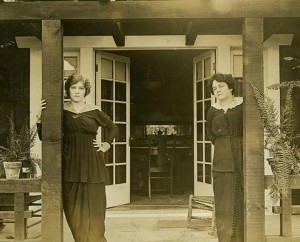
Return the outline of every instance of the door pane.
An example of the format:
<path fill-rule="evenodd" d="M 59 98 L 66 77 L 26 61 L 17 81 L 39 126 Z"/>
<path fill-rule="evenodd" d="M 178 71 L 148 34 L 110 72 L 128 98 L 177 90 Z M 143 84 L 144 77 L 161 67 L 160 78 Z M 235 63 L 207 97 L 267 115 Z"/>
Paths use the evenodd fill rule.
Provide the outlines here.
<path fill-rule="evenodd" d="M 115 121 L 121 121 L 126 122 L 126 104 L 121 103 L 117 103 L 115 104 L 115 108 L 116 116 Z"/>
<path fill-rule="evenodd" d="M 106 164 L 112 164 L 113 162 L 113 152 L 114 148 L 112 145 L 111 148 L 106 152 L 104 154 Z"/>
<path fill-rule="evenodd" d="M 197 88 L 196 92 L 197 96 L 197 101 L 200 100 L 204 99 L 203 98 L 203 94 L 202 96 L 203 93 L 203 90 L 202 85 L 203 87 L 202 83 L 203 85 L 202 81 L 196 83 L 196 90 Z"/>
<path fill-rule="evenodd" d="M 116 184 L 119 184 L 126 183 L 126 165 L 119 165 L 115 167 L 116 171 L 115 171 L 116 176 L 115 178 Z"/>
<path fill-rule="evenodd" d="M 118 135 L 115 140 L 117 142 L 126 142 L 126 124 L 117 124 L 118 130 Z"/>
<path fill-rule="evenodd" d="M 197 155 L 198 161 L 203 161 L 203 143 L 198 143 L 197 146 Z"/>
<path fill-rule="evenodd" d="M 202 61 L 200 61 L 196 63 L 196 80 L 198 80 L 202 79 L 203 74 L 202 73 Z"/>
<path fill-rule="evenodd" d="M 197 105 L 197 121 L 202 121 L 203 119 L 203 103 L 202 102 L 198 102 Z"/>
<path fill-rule="evenodd" d="M 113 82 L 111 81 L 102 80 L 101 83 L 101 99 L 112 100 L 113 100 Z"/>
<path fill-rule="evenodd" d="M 197 181 L 200 182 L 204 182 L 203 175 L 203 165 L 204 164 L 201 163 L 197 164 Z"/>
<path fill-rule="evenodd" d="M 122 83 L 116 82 L 115 85 L 115 100 L 120 101 L 126 101 L 126 83 Z"/>
<path fill-rule="evenodd" d="M 109 79 L 113 79 L 113 61 L 108 59 L 102 58 L 101 61 L 101 77 L 104 78 Z"/>
<path fill-rule="evenodd" d="M 101 104 L 101 110 L 105 113 L 113 120 L 113 103 L 104 101 L 102 101 Z"/>
<path fill-rule="evenodd" d="M 116 158 L 115 156 L 115 163 L 126 163 L 126 147 L 125 143 L 124 145 L 117 144 L 116 146 L 115 144 L 115 152 L 116 150 L 115 154 Z"/>
<path fill-rule="evenodd" d="M 205 81 L 204 79 L 204 97 L 205 99 L 210 98 L 211 98 L 211 93 L 208 88 L 208 80 L 210 79 L 206 79 Z"/>
<path fill-rule="evenodd" d="M 203 123 L 197 123 L 197 141 L 203 141 Z"/>
<path fill-rule="evenodd" d="M 211 58 L 208 58 L 204 60 L 204 78 L 207 78 L 211 76 Z"/>
<path fill-rule="evenodd" d="M 121 81 L 126 81 L 126 63 L 121 62 L 117 61 L 115 63 L 115 79 Z"/>

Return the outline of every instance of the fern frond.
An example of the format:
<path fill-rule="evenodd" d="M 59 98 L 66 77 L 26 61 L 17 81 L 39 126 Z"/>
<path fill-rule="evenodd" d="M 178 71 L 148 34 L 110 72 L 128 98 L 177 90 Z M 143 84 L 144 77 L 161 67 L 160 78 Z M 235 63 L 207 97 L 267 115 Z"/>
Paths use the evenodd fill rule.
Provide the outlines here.
<path fill-rule="evenodd" d="M 293 89 L 293 85 L 289 85 L 287 90 L 285 103 L 282 109 L 281 108 L 280 124 L 282 133 L 283 131 L 289 138 L 293 134 L 295 126 L 295 121 L 293 109 L 293 102 L 292 97 Z"/>
<path fill-rule="evenodd" d="M 274 105 L 274 101 L 265 95 L 260 89 L 255 86 L 250 82 L 250 84 L 253 90 L 254 96 L 257 102 L 258 108 L 263 125 L 263 127 L 268 135 L 271 136 L 275 137 L 279 132 L 279 125 L 277 125 L 278 113 Z"/>

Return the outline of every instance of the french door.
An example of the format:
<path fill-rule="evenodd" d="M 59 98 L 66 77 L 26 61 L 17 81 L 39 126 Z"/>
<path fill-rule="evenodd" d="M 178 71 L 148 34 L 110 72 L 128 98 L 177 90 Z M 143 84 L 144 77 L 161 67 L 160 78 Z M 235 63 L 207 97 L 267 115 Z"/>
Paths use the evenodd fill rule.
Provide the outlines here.
<path fill-rule="evenodd" d="M 130 68 L 130 58 L 98 51 L 96 53 L 96 103 L 114 122 L 118 127 L 119 133 L 108 152 L 105 154 L 106 162 L 106 166 L 109 177 L 108 185 L 106 186 L 107 202 L 107 207 L 110 207 L 125 204 L 130 202 L 130 155 L 128 142 L 129 138 L 130 117 L 129 110 L 130 98 L 129 94 L 130 88 L 129 86 L 130 76 L 129 72 Z M 101 130 L 100 136 L 102 140 L 106 132 L 102 131 Z"/>
<path fill-rule="evenodd" d="M 212 182 L 212 164 L 213 146 L 210 141 L 208 141 L 206 134 L 206 116 L 209 108 L 214 101 L 211 96 L 211 93 L 208 91 L 207 84 L 209 78 L 215 71 L 215 50 L 210 50 L 201 55 L 194 58 L 193 61 L 193 73 L 194 109 L 194 195 L 204 195 L 208 196 L 213 195 Z"/>

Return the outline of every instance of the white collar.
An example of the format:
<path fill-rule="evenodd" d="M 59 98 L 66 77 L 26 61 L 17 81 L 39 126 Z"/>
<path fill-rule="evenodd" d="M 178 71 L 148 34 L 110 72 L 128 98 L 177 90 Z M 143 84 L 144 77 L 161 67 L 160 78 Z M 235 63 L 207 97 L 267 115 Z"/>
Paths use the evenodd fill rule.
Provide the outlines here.
<path fill-rule="evenodd" d="M 101 109 L 97 106 L 93 104 L 87 103 L 86 103 L 82 110 L 79 113 L 82 113 L 94 110 L 96 109 L 100 110 Z M 65 102 L 64 105 L 64 110 L 70 111 L 71 112 L 79 114 L 78 113 L 78 112 L 72 107 L 71 102 Z"/>
<path fill-rule="evenodd" d="M 226 113 L 228 109 L 232 109 L 233 108 L 243 103 L 243 97 L 234 97 L 232 102 L 227 108 L 227 109 L 224 109 L 221 105 L 219 101 L 213 104 L 212 106 L 215 108 L 220 110 L 221 109 L 225 111 Z"/>

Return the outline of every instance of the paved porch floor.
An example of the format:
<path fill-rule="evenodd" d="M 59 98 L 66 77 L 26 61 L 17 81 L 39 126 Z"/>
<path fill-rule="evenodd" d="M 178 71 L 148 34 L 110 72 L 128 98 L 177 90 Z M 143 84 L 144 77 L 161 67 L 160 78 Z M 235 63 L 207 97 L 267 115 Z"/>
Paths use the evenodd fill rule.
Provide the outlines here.
<path fill-rule="evenodd" d="M 209 234 L 209 228 L 206 226 L 195 229 L 186 228 L 184 225 L 187 215 L 187 208 L 170 208 L 158 207 L 150 209 L 146 209 L 142 207 L 138 208 L 122 207 L 107 209 L 106 230 L 106 237 L 108 242 L 218 242 L 217 238 Z M 274 215 L 266 211 L 266 235 L 279 235 L 279 215 Z M 13 224 L 6 224 L 6 226 L 0 234 L 0 241 L 4 241 L 6 236 L 13 236 L 14 233 Z M 293 235 L 300 235 L 300 215 L 293 215 Z M 64 223 L 64 242 L 74 242 L 74 241 L 66 223 Z M 40 233 L 40 225 L 39 225 L 29 229 L 29 237 L 34 237 Z M 205 218 L 209 218 L 212 214 L 208 211 L 200 210 L 196 213 L 200 214 Z M 163 224 L 169 224 L 171 226 L 160 226 Z M 177 221 L 174 223 L 170 223 L 170 221 Z M 14 241 L 13 239 L 5 241 Z"/>

